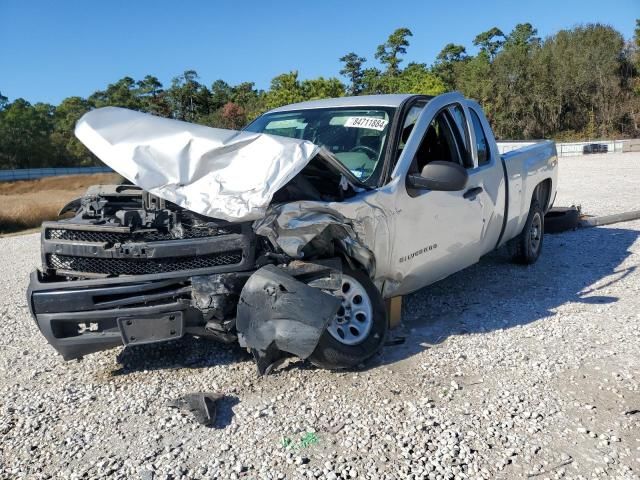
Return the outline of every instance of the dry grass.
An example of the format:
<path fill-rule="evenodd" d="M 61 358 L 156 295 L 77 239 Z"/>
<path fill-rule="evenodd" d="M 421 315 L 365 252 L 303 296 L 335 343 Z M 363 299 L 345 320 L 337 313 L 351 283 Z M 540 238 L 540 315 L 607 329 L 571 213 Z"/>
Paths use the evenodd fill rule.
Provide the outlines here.
<path fill-rule="evenodd" d="M 121 177 L 116 174 L 96 174 L 94 175 L 79 175 L 52 177 L 29 181 L 5 182 L 0 182 L 0 233 L 9 233 L 39 227 L 43 221 L 56 219 L 59 211 L 66 203 L 82 195 L 90 185 L 121 183 Z"/>

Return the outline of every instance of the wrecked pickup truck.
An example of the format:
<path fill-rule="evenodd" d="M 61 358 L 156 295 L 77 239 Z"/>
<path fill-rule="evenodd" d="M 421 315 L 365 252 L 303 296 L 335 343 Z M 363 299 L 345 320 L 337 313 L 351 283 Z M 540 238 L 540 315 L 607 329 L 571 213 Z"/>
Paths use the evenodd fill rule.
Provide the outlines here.
<path fill-rule="evenodd" d="M 259 117 L 240 132 L 211 128 L 112 107 L 90 111 L 78 123 L 75 134 L 91 151 L 131 183 L 93 187 L 62 210 L 75 216 L 42 224 L 42 269 L 32 274 L 28 295 L 30 308 L 43 335 L 67 360 L 117 346 L 169 341 L 187 334 L 239 343 L 253 353 L 262 374 L 284 354 L 292 354 L 327 369 L 351 367 L 371 358 L 383 345 L 388 326 L 384 300 L 410 293 L 475 263 L 485 254 L 508 243 L 518 263 L 533 264 L 542 251 L 545 212 L 550 208 L 556 191 L 557 159 L 554 142 L 540 142 L 501 156 L 491 129 L 479 105 L 454 92 L 434 97 L 415 95 L 376 95 L 313 101 L 278 108 Z"/>

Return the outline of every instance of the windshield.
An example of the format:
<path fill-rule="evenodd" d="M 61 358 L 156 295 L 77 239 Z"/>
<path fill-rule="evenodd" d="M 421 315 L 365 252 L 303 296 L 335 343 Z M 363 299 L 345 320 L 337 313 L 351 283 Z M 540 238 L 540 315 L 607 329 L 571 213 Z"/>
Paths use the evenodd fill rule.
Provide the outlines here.
<path fill-rule="evenodd" d="M 393 108 L 373 107 L 351 107 L 345 108 L 314 109 L 269 113 L 258 118 L 245 129 L 252 132 L 263 133 L 307 140 L 326 148 L 362 182 L 371 185 L 375 185 L 383 165 L 383 159 Z"/>

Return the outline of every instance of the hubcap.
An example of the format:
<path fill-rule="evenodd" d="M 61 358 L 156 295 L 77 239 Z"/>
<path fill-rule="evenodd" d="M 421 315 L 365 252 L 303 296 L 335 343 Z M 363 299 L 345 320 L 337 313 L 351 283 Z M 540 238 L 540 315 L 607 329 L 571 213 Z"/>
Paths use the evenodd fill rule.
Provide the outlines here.
<path fill-rule="evenodd" d="M 542 234 L 542 220 L 540 214 L 536 213 L 533 218 L 532 221 L 530 235 L 530 245 L 533 252 L 537 252 L 540 245 Z"/>
<path fill-rule="evenodd" d="M 355 345 L 361 343 L 368 336 L 373 324 L 373 310 L 370 298 L 362 285 L 352 277 L 343 274 L 342 279 L 342 289 L 332 293 L 341 299 L 341 305 L 333 320 L 329 324 L 327 329 L 332 336 L 338 341 L 347 345 Z"/>

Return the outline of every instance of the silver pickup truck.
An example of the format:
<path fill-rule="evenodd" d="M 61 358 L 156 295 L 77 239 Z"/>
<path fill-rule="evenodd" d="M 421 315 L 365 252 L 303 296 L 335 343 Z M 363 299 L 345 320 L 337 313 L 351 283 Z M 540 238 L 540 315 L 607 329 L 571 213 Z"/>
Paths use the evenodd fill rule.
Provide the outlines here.
<path fill-rule="evenodd" d="M 240 132 L 214 129 L 116 108 L 95 109 L 79 121 L 75 135 L 102 160 L 128 180 L 121 185 L 97 185 L 62 210 L 74 216 L 42 224 L 42 269 L 32 274 L 28 295 L 31 311 L 43 335 L 67 360 L 120 345 L 130 346 L 173 340 L 188 334 L 231 342 L 237 341 L 252 352 L 262 374 L 284 355 L 295 355 L 323 368 L 348 368 L 367 360 L 383 346 L 388 326 L 385 299 L 410 293 L 478 262 L 482 256 L 508 243 L 517 263 L 534 264 L 542 251 L 545 214 L 552 205 L 557 185 L 557 157 L 554 143 L 545 141 L 501 155 L 481 106 L 455 92 L 433 97 L 418 95 L 375 95 L 313 101 L 282 107 L 263 114 Z"/>

